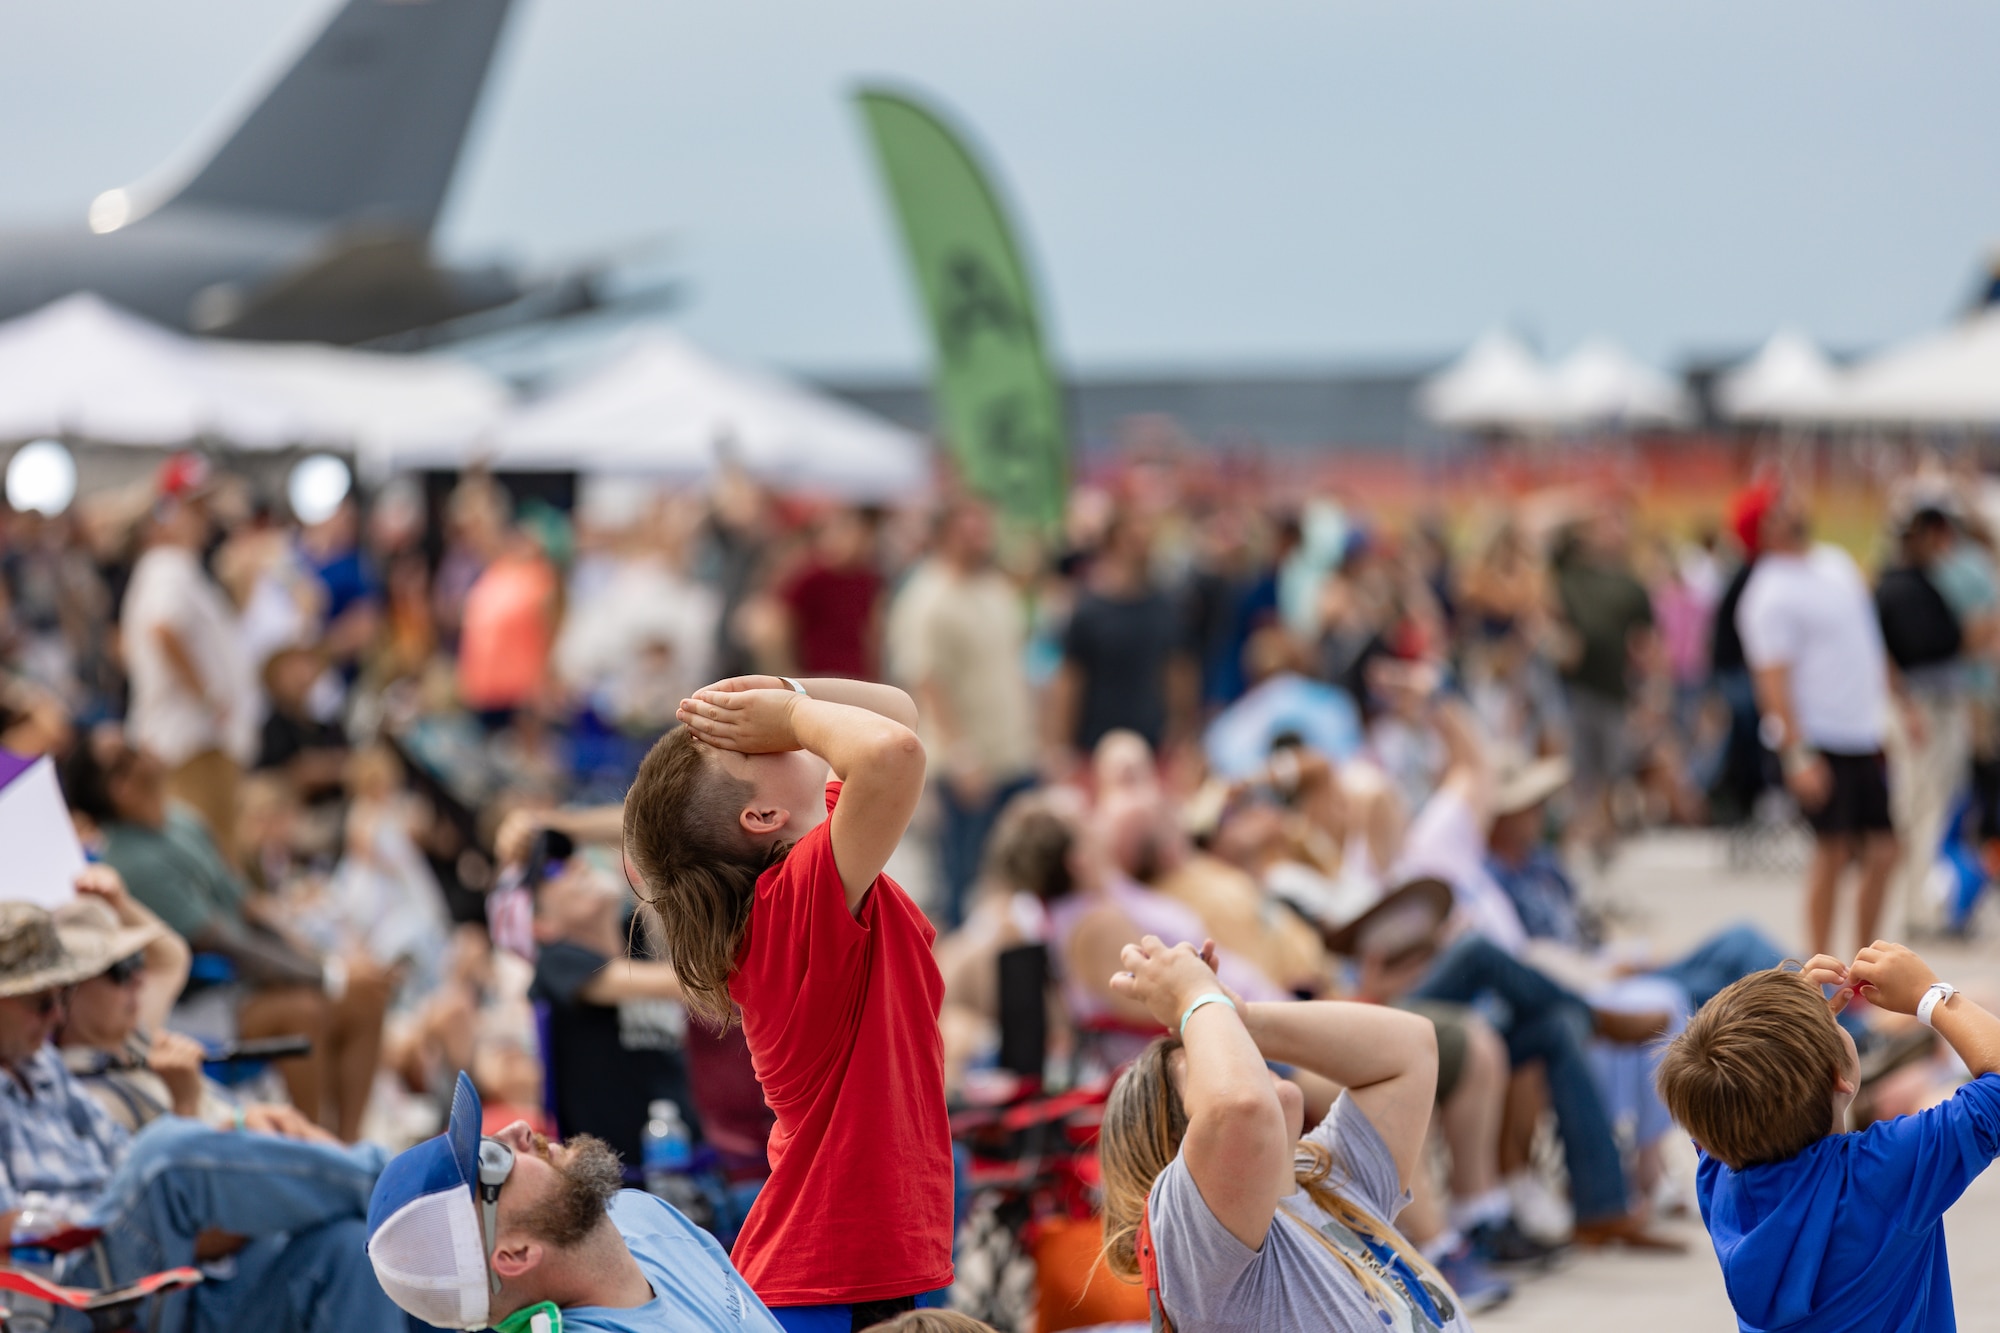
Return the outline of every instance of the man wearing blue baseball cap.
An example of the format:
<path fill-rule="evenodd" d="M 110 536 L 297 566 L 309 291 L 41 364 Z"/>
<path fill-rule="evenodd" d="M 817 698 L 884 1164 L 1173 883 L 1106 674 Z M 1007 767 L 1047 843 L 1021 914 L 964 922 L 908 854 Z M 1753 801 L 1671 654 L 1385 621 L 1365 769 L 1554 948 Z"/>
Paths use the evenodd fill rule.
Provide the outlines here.
<path fill-rule="evenodd" d="M 735 1270 L 716 1241 L 665 1202 L 642 1192 L 623 1189 L 620 1159 L 601 1141 L 584 1135 L 556 1145 L 518 1121 L 492 1136 L 481 1137 L 481 1103 L 468 1076 L 460 1072 L 446 1131 L 393 1158 L 376 1183 L 368 1216 L 368 1254 L 383 1289 L 407 1313 L 438 1327 L 473 1330 L 494 1327 L 505 1333 L 660 1333 L 665 1330 L 726 1330 L 730 1333 L 782 1333 L 778 1324 Z"/>

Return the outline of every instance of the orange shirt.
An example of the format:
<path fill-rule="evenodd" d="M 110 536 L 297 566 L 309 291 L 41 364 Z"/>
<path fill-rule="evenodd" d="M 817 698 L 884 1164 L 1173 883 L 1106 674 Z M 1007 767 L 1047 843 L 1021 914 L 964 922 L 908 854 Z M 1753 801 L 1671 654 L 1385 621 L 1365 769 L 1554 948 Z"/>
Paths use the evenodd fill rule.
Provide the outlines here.
<path fill-rule="evenodd" d="M 557 586 L 555 570 L 543 559 L 502 556 L 486 568 L 467 595 L 464 606 L 459 653 L 459 684 L 462 701 L 472 709 L 516 708 L 531 701 L 543 686 L 554 635 L 553 611 Z"/>

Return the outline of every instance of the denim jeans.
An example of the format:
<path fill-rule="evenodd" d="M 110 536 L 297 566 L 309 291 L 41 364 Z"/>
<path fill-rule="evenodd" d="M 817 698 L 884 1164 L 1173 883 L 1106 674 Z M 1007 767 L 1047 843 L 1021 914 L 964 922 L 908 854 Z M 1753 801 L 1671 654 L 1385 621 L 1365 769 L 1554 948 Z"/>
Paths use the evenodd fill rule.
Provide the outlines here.
<path fill-rule="evenodd" d="M 1779 966 L 1787 957 L 1781 948 L 1752 926 L 1738 925 L 1722 931 L 1679 960 L 1654 974 L 1679 983 L 1688 994 L 1692 1011 L 1698 1011 L 1718 992 L 1746 975 Z M 1843 1012 L 1836 1020 L 1853 1035 L 1863 1038 L 1868 1030 L 1857 1013 Z"/>
<path fill-rule="evenodd" d="M 366 1143 L 343 1149 L 247 1132 L 217 1132 L 194 1120 L 162 1116 L 137 1134 L 93 1211 L 115 1283 L 129 1282 L 154 1271 L 193 1263 L 195 1236 L 208 1227 L 245 1236 L 252 1241 L 234 1259 L 235 1274 L 168 1299 L 159 1321 L 161 1333 L 223 1333 L 419 1329 L 382 1291 L 364 1250 L 369 1196 L 387 1154 Z"/>
<path fill-rule="evenodd" d="M 966 898 L 978 876 L 985 847 L 1000 811 L 1016 796 L 1037 785 L 1034 775 L 1023 775 L 1001 783 L 992 790 L 984 801 L 970 804 L 963 803 L 948 780 L 938 784 L 942 818 L 938 841 L 941 875 L 940 926 L 948 931 L 963 923 Z"/>
<path fill-rule="evenodd" d="M 1442 954 L 1412 996 L 1469 1005 L 1486 994 L 1499 998 L 1507 1010 L 1505 1021 L 1496 1024 L 1508 1047 L 1510 1062 L 1515 1067 L 1542 1060 L 1563 1145 L 1574 1208 L 1578 1222 L 1603 1221 L 1623 1215 L 1629 1209 L 1622 1160 L 1605 1103 L 1593 1075 L 1587 1049 L 1593 1031 L 1589 1008 L 1583 1000 L 1482 937 L 1474 935 L 1463 937 Z"/>

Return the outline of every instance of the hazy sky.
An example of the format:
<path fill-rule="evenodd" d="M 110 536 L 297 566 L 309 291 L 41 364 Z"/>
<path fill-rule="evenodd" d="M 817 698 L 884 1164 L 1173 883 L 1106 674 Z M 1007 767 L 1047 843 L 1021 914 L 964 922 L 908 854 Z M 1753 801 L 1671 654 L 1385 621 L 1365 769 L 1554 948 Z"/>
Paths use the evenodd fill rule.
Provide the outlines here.
<path fill-rule="evenodd" d="M 1692 350 L 1747 345 L 1788 323 L 1837 346 L 1866 346 L 1927 329 L 1955 309 L 2000 227 L 2000 6 L 1976 3 L 1707 0 L 1383 0 L 1376 2 L 1033 0 L 949 4 L 878 0 L 519 0 L 444 222 L 442 243 L 453 256 L 554 261 L 665 233 L 695 294 L 682 322 L 719 349 L 809 369 L 913 367 L 921 358 L 913 306 L 848 91 L 861 78 L 889 77 L 929 91 L 977 132 L 1037 260 L 1060 355 L 1081 367 L 1307 363 L 1439 354 L 1506 320 L 1558 352 L 1599 331 L 1664 364 Z M 3 0 L 0 30 L 0 221 L 79 219 L 96 191 L 137 178 L 249 91 L 328 8 L 327 0 Z"/>

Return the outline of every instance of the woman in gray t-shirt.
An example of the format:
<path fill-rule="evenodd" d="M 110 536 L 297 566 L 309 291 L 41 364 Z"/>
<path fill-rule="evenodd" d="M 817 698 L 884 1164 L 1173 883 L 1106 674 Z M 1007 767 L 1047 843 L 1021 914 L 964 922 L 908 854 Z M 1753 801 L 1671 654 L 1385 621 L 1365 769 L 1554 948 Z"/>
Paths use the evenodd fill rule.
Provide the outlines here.
<path fill-rule="evenodd" d="M 1436 1075 L 1436 1038 L 1428 1020 L 1386 1007 L 1335 1002 L 1245 1003 L 1222 987 L 1201 954 L 1151 937 L 1126 948 L 1114 988 L 1142 1002 L 1174 1035 L 1157 1040 L 1121 1075 L 1108 1100 L 1100 1140 L 1109 1262 L 1124 1277 L 1142 1277 L 1141 1228 L 1148 1230 L 1157 1268 L 1157 1300 L 1177 1333 L 1229 1333 L 1284 1329 L 1382 1330 L 1386 1333 L 1466 1333 L 1458 1300 L 1444 1279 L 1395 1230 L 1392 1220 L 1409 1198 L 1405 1184 L 1419 1167 Z M 1347 1088 L 1324 1121 L 1305 1135 L 1303 1098 L 1297 1086 L 1270 1073 L 1267 1060 L 1307 1069 Z"/>

